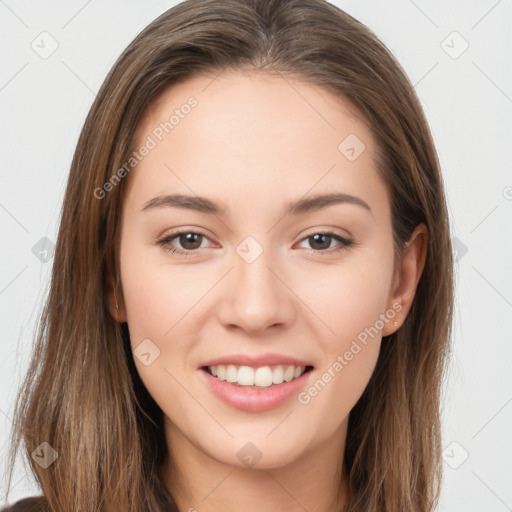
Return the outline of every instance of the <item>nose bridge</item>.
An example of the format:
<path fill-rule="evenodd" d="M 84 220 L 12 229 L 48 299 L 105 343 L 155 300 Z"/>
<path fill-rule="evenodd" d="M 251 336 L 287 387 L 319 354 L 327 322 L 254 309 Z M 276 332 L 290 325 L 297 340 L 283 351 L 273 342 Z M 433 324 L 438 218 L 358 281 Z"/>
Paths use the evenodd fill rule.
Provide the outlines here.
<path fill-rule="evenodd" d="M 290 304 L 286 286 L 278 279 L 280 263 L 274 258 L 272 249 L 266 248 L 252 236 L 247 236 L 236 248 L 236 257 L 234 261 L 234 267 L 230 282 L 229 296 L 226 307 L 224 321 L 233 324 L 238 324 L 248 329 L 262 329 L 268 326 L 284 322 L 290 310 Z"/>

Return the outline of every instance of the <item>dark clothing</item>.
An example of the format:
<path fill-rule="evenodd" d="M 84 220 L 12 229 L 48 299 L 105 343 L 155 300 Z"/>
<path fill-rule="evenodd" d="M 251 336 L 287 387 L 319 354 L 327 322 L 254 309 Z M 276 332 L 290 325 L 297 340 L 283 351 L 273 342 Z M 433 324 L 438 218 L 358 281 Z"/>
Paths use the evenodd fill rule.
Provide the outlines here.
<path fill-rule="evenodd" d="M 37 497 L 31 497 L 22 499 L 13 504 L 9 505 L 5 508 L 1 509 L 0 512 L 43 512 L 47 510 L 45 497 L 39 496 Z"/>

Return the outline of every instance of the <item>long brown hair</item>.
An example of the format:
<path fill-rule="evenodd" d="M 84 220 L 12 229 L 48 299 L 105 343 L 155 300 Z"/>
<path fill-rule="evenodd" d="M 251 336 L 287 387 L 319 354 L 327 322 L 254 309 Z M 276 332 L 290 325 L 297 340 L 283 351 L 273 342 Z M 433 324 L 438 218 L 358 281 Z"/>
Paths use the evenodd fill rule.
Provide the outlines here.
<path fill-rule="evenodd" d="M 439 163 L 427 123 L 411 83 L 393 56 L 368 28 L 325 0 L 186 0 L 167 11 L 143 30 L 120 56 L 100 88 L 83 127 L 71 165 L 56 248 L 50 291 L 40 322 L 33 358 L 16 402 L 10 467 L 23 440 L 25 455 L 43 491 L 49 510 L 61 512 L 111 511 L 150 512 L 178 509 L 157 475 L 168 454 L 163 429 L 163 413 L 142 384 L 135 367 L 126 324 L 115 322 L 108 310 L 109 286 L 118 282 L 118 252 L 120 208 L 126 181 L 119 178 L 106 194 L 97 192 L 126 162 L 133 149 L 135 131 L 149 104 L 168 87 L 193 75 L 221 73 L 224 69 L 256 70 L 300 78 L 352 103 L 369 123 L 379 149 L 378 170 L 390 189 L 393 235 L 397 257 L 417 224 L 424 222 L 428 231 L 427 261 L 411 308 L 403 326 L 383 343 L 375 371 L 363 395 L 350 413 L 344 464 L 351 496 L 347 511 L 432 511 L 439 497 L 441 471 L 440 392 L 450 344 L 453 296 L 452 259 L 448 217 Z M 58 459 L 45 470 L 29 456 L 44 441 L 58 453 Z"/>

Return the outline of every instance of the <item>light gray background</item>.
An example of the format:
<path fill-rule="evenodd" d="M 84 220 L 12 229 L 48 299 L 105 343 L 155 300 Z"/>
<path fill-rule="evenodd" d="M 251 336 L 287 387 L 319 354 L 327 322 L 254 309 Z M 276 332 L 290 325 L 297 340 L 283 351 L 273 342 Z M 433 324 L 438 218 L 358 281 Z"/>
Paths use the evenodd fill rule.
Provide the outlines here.
<path fill-rule="evenodd" d="M 382 2 L 363 0 L 338 1 L 334 3 L 370 27 L 396 55 L 414 84 L 432 129 L 444 173 L 455 244 L 458 249 L 454 352 L 445 389 L 443 420 L 445 456 L 445 483 L 439 511 L 461 512 L 512 511 L 512 412 L 511 339 L 512 318 L 511 225 L 512 193 L 512 74 L 510 50 L 512 46 L 512 0 L 453 1 L 397 0 Z M 142 28 L 177 2 L 160 0 L 151 2 L 82 0 L 38 2 L 0 0 L 2 62 L 0 67 L 1 137 L 0 238 L 1 242 L 0 289 L 1 332 L 0 345 L 0 438 L 3 470 L 14 397 L 30 356 L 33 328 L 47 288 L 52 259 L 43 263 L 31 250 L 44 236 L 54 242 L 64 189 L 74 148 L 85 117 L 98 89 L 116 58 Z M 38 488 L 19 465 L 8 502 L 38 493 Z M 59 45 L 54 53 L 43 59 L 32 47 L 51 49 L 52 37 Z M 5 480 L 1 481 L 0 491 L 5 492 Z"/>

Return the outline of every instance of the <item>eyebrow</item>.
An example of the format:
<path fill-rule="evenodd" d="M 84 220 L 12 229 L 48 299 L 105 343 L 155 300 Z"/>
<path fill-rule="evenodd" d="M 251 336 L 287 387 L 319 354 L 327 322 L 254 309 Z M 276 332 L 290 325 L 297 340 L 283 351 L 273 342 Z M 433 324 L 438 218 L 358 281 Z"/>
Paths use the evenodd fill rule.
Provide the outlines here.
<path fill-rule="evenodd" d="M 204 197 L 179 194 L 158 196 L 146 202 L 141 211 L 146 211 L 157 208 L 166 207 L 171 207 L 190 210 L 222 217 L 228 217 L 228 209 L 226 205 L 218 203 Z M 358 197 L 349 194 L 341 193 L 332 193 L 330 194 L 323 194 L 288 202 L 285 204 L 284 214 L 301 215 L 320 210 L 335 204 L 350 204 L 359 206 L 363 208 L 373 215 L 370 207 L 365 201 Z"/>

